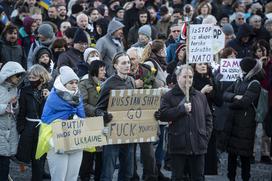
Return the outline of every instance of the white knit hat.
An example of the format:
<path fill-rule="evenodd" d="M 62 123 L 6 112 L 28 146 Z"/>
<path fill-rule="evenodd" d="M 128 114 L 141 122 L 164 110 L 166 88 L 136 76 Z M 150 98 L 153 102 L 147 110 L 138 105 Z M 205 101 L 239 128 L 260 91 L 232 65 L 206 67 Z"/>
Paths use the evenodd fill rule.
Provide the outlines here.
<path fill-rule="evenodd" d="M 76 74 L 70 67 L 66 66 L 62 66 L 59 70 L 60 74 L 60 80 L 63 85 L 64 85 L 73 80 L 75 80 L 79 81 L 79 77 Z"/>

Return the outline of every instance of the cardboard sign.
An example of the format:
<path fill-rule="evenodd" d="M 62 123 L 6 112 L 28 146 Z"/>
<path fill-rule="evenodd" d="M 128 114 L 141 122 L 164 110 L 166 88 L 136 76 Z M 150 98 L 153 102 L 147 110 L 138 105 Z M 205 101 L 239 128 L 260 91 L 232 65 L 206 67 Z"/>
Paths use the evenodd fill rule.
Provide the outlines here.
<path fill-rule="evenodd" d="M 241 72 L 240 66 L 239 64 L 241 60 L 242 59 L 221 59 L 220 64 L 220 72 L 223 76 L 224 77 L 220 80 L 223 81 L 236 81 L 239 76 L 240 76 Z"/>
<path fill-rule="evenodd" d="M 158 122 L 154 119 L 154 112 L 157 111 L 160 105 L 160 101 L 162 90 L 160 89 L 133 89 L 129 90 L 112 90 L 108 106 L 108 112 L 113 113 L 113 120 L 108 124 L 109 130 L 108 140 L 108 144 L 122 144 L 127 143 L 148 142 L 152 142 L 156 141 L 157 137 Z"/>
<path fill-rule="evenodd" d="M 200 25 L 190 25 L 189 42 L 189 63 L 209 63 L 213 61 L 213 44 L 212 46 L 213 40 L 213 25 L 206 24 L 202 24 Z"/>
<path fill-rule="evenodd" d="M 64 121 L 56 121 L 52 124 L 53 132 L 53 139 L 54 145 L 57 150 L 66 151 L 88 148 L 96 146 L 102 146 L 107 144 L 106 137 L 106 136 L 102 134 L 102 131 L 104 127 L 103 118 L 104 117 L 90 117 L 90 118 L 70 120 Z"/>
<path fill-rule="evenodd" d="M 213 39 L 212 46 L 213 54 L 216 54 L 217 53 L 225 47 L 225 35 L 222 30 L 219 26 L 214 26 L 213 29 Z"/>

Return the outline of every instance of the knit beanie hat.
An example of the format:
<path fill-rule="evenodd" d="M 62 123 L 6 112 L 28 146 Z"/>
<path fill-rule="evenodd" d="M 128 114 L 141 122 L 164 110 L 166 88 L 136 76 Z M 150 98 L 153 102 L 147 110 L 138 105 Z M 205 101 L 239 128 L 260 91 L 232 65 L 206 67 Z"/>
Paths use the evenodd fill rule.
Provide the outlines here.
<path fill-rule="evenodd" d="M 176 56 L 182 48 L 186 47 L 186 43 L 180 43 L 177 48 L 175 54 L 176 52 Z"/>
<path fill-rule="evenodd" d="M 26 16 L 23 21 L 23 25 L 24 29 L 26 32 L 26 33 L 30 34 L 31 32 L 31 27 L 34 21 L 34 19 L 29 16 Z"/>
<path fill-rule="evenodd" d="M 230 35 L 234 34 L 234 30 L 231 24 L 224 24 L 222 28 L 223 33 L 226 35 Z"/>
<path fill-rule="evenodd" d="M 254 68 L 257 62 L 256 60 L 252 58 L 246 57 L 247 58 L 243 58 L 240 62 L 240 66 L 242 70 L 243 71 L 247 73 Z"/>
<path fill-rule="evenodd" d="M 88 39 L 86 33 L 80 28 L 79 27 L 75 33 L 73 40 L 74 43 L 88 43 Z"/>
<path fill-rule="evenodd" d="M 52 54 L 50 50 L 51 49 L 46 48 L 48 47 L 44 47 L 40 49 L 37 53 L 37 54 L 36 58 L 39 59 L 42 55 L 47 54 L 48 54 L 49 58 L 52 59 Z"/>
<path fill-rule="evenodd" d="M 73 80 L 75 80 L 79 81 L 79 78 L 76 74 L 70 67 L 66 66 L 62 66 L 62 68 L 61 66 L 59 70 L 60 74 L 60 80 L 63 85 L 65 85 L 69 82 Z"/>
<path fill-rule="evenodd" d="M 151 39 L 151 29 L 150 25 L 144 25 L 140 27 L 138 31 L 138 34 L 142 34 L 146 36 L 150 39 Z"/>
<path fill-rule="evenodd" d="M 83 11 L 83 7 L 79 4 L 74 4 L 71 9 L 72 14 L 76 14 L 82 11 Z"/>
<path fill-rule="evenodd" d="M 41 25 L 40 25 L 38 29 L 38 33 L 45 37 L 49 39 L 52 39 L 54 36 L 54 32 L 52 26 L 48 24 L 43 24 Z"/>
<path fill-rule="evenodd" d="M 91 48 L 87 48 L 84 52 L 83 57 L 84 57 L 84 61 L 86 61 L 87 62 L 89 55 L 91 52 L 97 52 L 98 55 L 100 55 L 99 51 L 97 49 L 93 48 L 89 47 Z"/>
<path fill-rule="evenodd" d="M 105 10 L 105 6 L 106 5 L 102 4 L 98 6 L 97 9 L 99 13 L 103 16 L 104 16 Z"/>

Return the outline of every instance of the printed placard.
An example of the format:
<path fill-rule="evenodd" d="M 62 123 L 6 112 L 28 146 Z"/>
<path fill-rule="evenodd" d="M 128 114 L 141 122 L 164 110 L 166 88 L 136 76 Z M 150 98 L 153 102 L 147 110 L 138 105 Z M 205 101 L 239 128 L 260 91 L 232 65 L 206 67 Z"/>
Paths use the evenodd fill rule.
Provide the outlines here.
<path fill-rule="evenodd" d="M 239 64 L 241 60 L 242 59 L 221 59 L 220 64 L 220 72 L 223 76 L 224 77 L 220 80 L 223 81 L 236 81 L 239 76 L 240 76 L 241 72 L 240 66 Z"/>
<path fill-rule="evenodd" d="M 53 140 L 56 150 L 67 151 L 82 149 L 88 148 L 96 146 L 102 146 L 107 144 L 106 136 L 102 133 L 103 127 L 104 129 L 103 117 L 90 117 L 88 118 L 82 119 L 68 120 L 64 121 L 60 120 L 55 121 L 52 125 L 53 131 Z"/>

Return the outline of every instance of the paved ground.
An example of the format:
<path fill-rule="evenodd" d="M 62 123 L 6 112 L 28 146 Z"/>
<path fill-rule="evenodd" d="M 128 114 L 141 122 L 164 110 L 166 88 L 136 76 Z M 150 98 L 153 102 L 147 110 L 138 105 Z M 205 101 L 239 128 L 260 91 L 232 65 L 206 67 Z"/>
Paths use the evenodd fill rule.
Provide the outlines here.
<path fill-rule="evenodd" d="M 251 176 L 251 181 L 272 181 L 272 165 L 268 165 L 262 164 L 257 161 L 256 163 L 251 165 L 251 172 L 252 178 Z M 206 176 L 206 180 L 209 181 L 226 181 L 228 180 L 226 176 L 227 172 L 227 154 L 223 153 L 220 157 L 219 171 L 219 175 L 217 176 Z M 20 172 L 19 166 L 17 164 L 13 163 L 11 165 L 11 175 L 14 181 L 30 181 L 31 171 L 31 170 L 28 166 L 27 168 L 24 172 Z M 260 159 L 260 151 L 259 153 L 260 147 L 260 142 L 256 141 L 257 148 L 256 159 Z M 139 168 L 138 173 L 140 173 L 140 175 L 142 171 L 141 166 L 139 160 L 139 156 L 137 161 L 139 166 L 137 167 Z M 163 170 L 163 172 L 166 176 L 171 177 L 171 172 Z M 241 180 L 240 173 L 240 168 L 238 168 L 237 171 L 238 174 L 237 179 L 239 181 Z M 261 133 L 261 129 L 262 128 L 258 127 L 257 132 L 258 137 L 260 137 Z M 118 179 L 116 179 L 117 172 L 115 174 L 114 181 Z"/>

